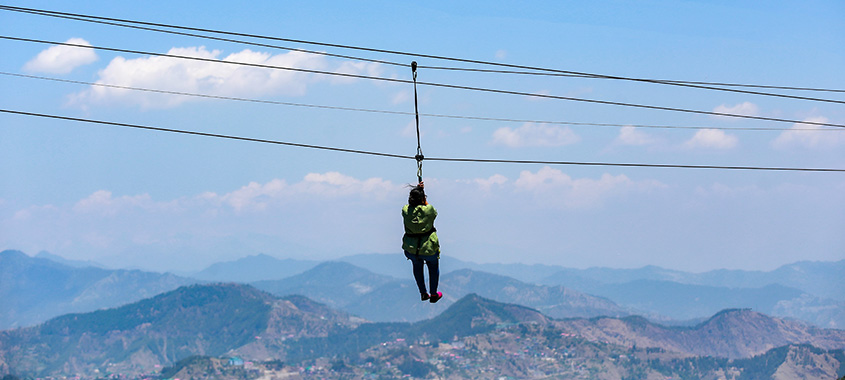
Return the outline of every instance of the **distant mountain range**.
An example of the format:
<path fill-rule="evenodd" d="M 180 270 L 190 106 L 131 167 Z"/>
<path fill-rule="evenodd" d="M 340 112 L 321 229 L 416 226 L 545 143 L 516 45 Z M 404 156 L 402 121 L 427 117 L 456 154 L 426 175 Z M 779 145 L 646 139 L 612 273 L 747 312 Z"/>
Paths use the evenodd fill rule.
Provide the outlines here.
<path fill-rule="evenodd" d="M 103 265 L 93 261 L 87 260 L 73 260 L 67 259 L 57 255 L 45 251 L 41 251 L 33 257 L 45 259 L 69 266 L 77 268 L 93 267 L 100 268 L 106 268 Z"/>
<path fill-rule="evenodd" d="M 473 294 L 462 297 L 436 317 L 413 323 L 369 323 L 300 296 L 278 298 L 247 285 L 217 284 L 182 287 L 166 293 L 117 308 L 58 317 L 38 326 L 0 332 L 0 375 L 101 377 L 105 374 L 156 375 L 164 365 L 169 376 L 197 372 L 204 368 L 217 371 L 226 363 L 203 358 L 235 357 L 269 376 L 279 376 L 309 364 L 327 378 L 354 378 L 369 375 L 397 378 L 409 373 L 421 378 L 429 374 L 453 378 L 487 378 L 491 376 L 588 378 L 592 367 L 620 374 L 619 378 L 713 378 L 726 373 L 757 379 L 774 378 L 778 371 L 807 378 L 838 378 L 845 369 L 845 331 L 812 327 L 740 309 L 722 311 L 696 327 L 663 327 L 639 317 L 553 320 L 533 308 L 495 301 Z"/>
<path fill-rule="evenodd" d="M 706 274 L 695 274 L 650 267 L 634 270 L 620 270 L 597 268 L 582 270 L 567 269 L 554 271 L 553 266 L 541 266 L 493 264 L 475 264 L 452 259 L 443 261 L 441 268 L 456 268 L 442 275 L 441 288 L 446 296 L 441 307 L 421 308 L 416 301 L 417 293 L 413 281 L 408 281 L 410 268 L 405 259 L 387 255 L 357 255 L 341 261 L 351 264 L 347 268 L 337 267 L 333 271 L 364 274 L 373 280 L 375 275 L 370 270 L 380 274 L 392 273 L 403 279 L 392 282 L 386 276 L 373 281 L 327 274 L 325 264 L 284 280 L 256 282 L 255 286 L 279 295 L 300 293 L 374 321 L 416 321 L 432 317 L 455 300 L 469 293 L 475 293 L 502 302 L 516 303 L 536 308 L 553 317 L 560 318 L 573 317 L 643 315 L 653 320 L 671 324 L 694 324 L 721 310 L 729 308 L 749 308 L 769 314 L 803 320 L 819 326 L 834 328 L 845 328 L 845 301 L 819 297 L 802 290 L 782 285 L 777 274 L 791 273 L 800 268 L 806 276 L 835 284 L 841 282 L 841 278 L 833 275 L 844 261 L 825 266 L 808 263 L 799 263 L 770 272 L 716 271 Z M 356 287 L 356 291 L 343 293 L 342 297 L 333 297 L 324 291 L 320 294 L 304 285 L 312 277 L 321 278 L 319 287 L 337 289 Z M 484 274 L 487 269 L 525 278 L 532 269 L 539 270 L 533 278 L 552 272 L 541 281 L 545 286 L 515 280 L 504 275 Z M 829 287 L 806 285 L 813 282 L 783 275 L 782 282 L 817 289 Z M 737 287 L 706 285 L 716 283 L 722 279 L 733 286 L 743 283 L 760 287 Z M 757 279 L 739 279 L 746 273 Z"/>
<path fill-rule="evenodd" d="M 560 266 L 536 264 L 522 264 L 476 263 L 461 260 L 447 255 L 442 255 L 440 263 L 443 273 L 461 269 L 468 269 L 496 274 L 513 278 L 523 282 L 540 284 L 546 278 L 566 269 Z M 337 261 L 343 261 L 366 269 L 376 273 L 398 278 L 405 278 L 409 276 L 411 270 L 409 261 L 400 253 L 394 254 L 359 254 L 339 258 Z"/>
<path fill-rule="evenodd" d="M 396 283 L 397 279 L 387 276 L 377 274 L 345 262 L 324 262 L 304 272 L 284 279 L 260 281 L 251 284 L 257 288 L 279 296 L 293 295 L 297 294 L 302 295 L 335 308 L 341 308 L 359 301 L 360 297 L 369 295 L 381 298 L 381 296 L 373 291 L 388 283 Z M 369 316 L 360 315 L 365 318 Z"/>
<path fill-rule="evenodd" d="M 259 254 L 232 261 L 216 263 L 201 271 L 191 274 L 190 277 L 207 281 L 231 282 L 246 283 L 265 280 L 274 280 L 283 279 L 303 272 L 319 264 L 319 261 L 280 259 L 263 254 Z"/>
<path fill-rule="evenodd" d="M 772 271 L 715 270 L 702 273 L 693 273 L 669 270 L 654 266 L 648 266 L 637 269 L 624 269 L 592 268 L 584 270 L 572 269 L 565 269 L 545 278 L 541 283 L 552 284 L 561 284 L 571 286 L 589 286 L 595 283 L 625 283 L 638 280 L 670 281 L 686 284 L 736 288 L 758 288 L 773 284 L 799 289 L 815 296 L 845 301 L 845 275 L 845 259 L 834 262 L 800 262 L 786 265 Z"/>
<path fill-rule="evenodd" d="M 464 269 L 449 272 L 441 277 L 441 289 L 446 296 L 436 305 L 420 302 L 416 286 L 410 281 L 379 275 L 345 262 L 326 262 L 298 275 L 278 281 L 263 281 L 252 283 L 258 288 L 280 296 L 300 294 L 372 321 L 381 322 L 401 321 L 414 322 L 435 317 L 461 297 L 473 293 L 498 301 L 519 304 L 539 309 L 550 316 L 558 318 L 605 316 L 623 316 L 631 313 L 608 300 L 557 286 L 547 286 L 527 284 L 508 277 Z"/>
<path fill-rule="evenodd" d="M 775 284 L 759 288 L 732 288 L 685 284 L 668 281 L 646 280 L 636 280 L 631 282 L 621 283 L 597 284 L 588 288 L 591 294 L 614 300 L 623 300 L 626 305 L 639 310 L 647 310 L 677 320 L 689 320 L 699 318 L 703 315 L 711 315 L 725 308 L 749 308 L 771 314 L 782 301 L 796 299 L 807 294 L 800 290 Z"/>
<path fill-rule="evenodd" d="M 121 305 L 192 283 L 215 282 L 253 283 L 257 287 L 278 295 L 302 294 L 327 305 L 355 314 L 372 321 L 418 321 L 434 317 L 464 295 L 474 293 L 496 301 L 526 305 L 555 318 L 640 315 L 668 325 L 694 325 L 725 308 L 749 308 L 771 315 L 802 320 L 822 327 L 845 328 L 845 301 L 841 301 L 845 261 L 826 263 L 795 263 L 770 272 L 735 271 L 713 271 L 699 274 L 668 270 L 652 266 L 636 269 L 593 268 L 582 270 L 546 265 L 502 264 L 479 264 L 461 261 L 447 256 L 442 259 L 441 289 L 447 296 L 437 305 L 420 304 L 410 271 L 410 265 L 402 255 L 369 254 L 344 257 L 336 262 L 284 259 L 263 255 L 250 256 L 234 261 L 215 264 L 188 277 L 146 272 L 85 267 L 87 262 L 69 261 L 42 251 L 35 259 L 17 251 L 0 251 L 0 301 L 6 308 L 0 315 L 0 329 L 34 325 L 56 316 L 72 312 L 84 312 Z M 837 294 L 841 296 L 826 298 L 818 294 Z"/>
<path fill-rule="evenodd" d="M 720 270 L 696 274 L 669 270 L 652 266 L 636 269 L 624 269 L 593 268 L 584 270 L 566 269 L 544 279 L 541 283 L 560 285 L 587 293 L 606 297 L 624 306 L 639 310 L 645 310 L 677 320 L 698 319 L 726 308 L 753 308 L 758 311 L 784 317 L 803 320 L 819 326 L 834 328 L 845 328 L 845 266 L 845 260 L 827 263 L 802 262 L 784 266 L 772 272 L 738 271 Z"/>
<path fill-rule="evenodd" d="M 114 307 L 146 298 L 198 281 L 173 275 L 129 270 L 110 270 L 92 267 L 76 267 L 56 262 L 52 256 L 48 259 L 31 257 L 19 251 L 0 251 L 0 303 L 2 307 L 0 311 L 0 329 L 29 326 L 59 315 L 76 312 L 87 312 L 103 308 Z"/>
<path fill-rule="evenodd" d="M 444 255 L 441 260 L 441 266 L 445 272 L 461 269 L 469 269 L 507 276 L 524 282 L 551 285 L 561 285 L 584 291 L 596 285 L 607 284 L 623 284 L 641 280 L 648 280 L 734 289 L 751 288 L 762 288 L 772 284 L 800 290 L 813 296 L 845 302 L 845 267 L 845 260 L 830 262 L 799 262 L 782 266 L 772 271 L 718 270 L 696 273 L 665 269 L 657 266 L 649 266 L 633 269 L 592 268 L 584 269 L 565 268 L 560 266 L 535 264 L 482 264 L 464 261 Z M 380 274 L 401 278 L 406 277 L 410 271 L 408 264 L 402 254 L 361 254 L 338 259 Z"/>

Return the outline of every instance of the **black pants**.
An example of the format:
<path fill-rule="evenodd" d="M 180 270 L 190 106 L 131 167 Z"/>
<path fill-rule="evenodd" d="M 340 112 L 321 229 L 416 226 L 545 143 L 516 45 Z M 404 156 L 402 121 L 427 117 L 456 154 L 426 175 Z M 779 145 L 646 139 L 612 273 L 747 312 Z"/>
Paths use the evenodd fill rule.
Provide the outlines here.
<path fill-rule="evenodd" d="M 439 258 L 435 255 L 428 256 L 422 255 L 416 255 L 406 252 L 405 255 L 412 263 L 413 267 L 413 272 L 416 283 L 421 294 L 429 294 L 426 290 L 424 276 L 424 272 L 423 268 L 424 264 L 428 266 L 429 282 L 429 286 L 431 294 L 436 294 L 439 281 Z"/>

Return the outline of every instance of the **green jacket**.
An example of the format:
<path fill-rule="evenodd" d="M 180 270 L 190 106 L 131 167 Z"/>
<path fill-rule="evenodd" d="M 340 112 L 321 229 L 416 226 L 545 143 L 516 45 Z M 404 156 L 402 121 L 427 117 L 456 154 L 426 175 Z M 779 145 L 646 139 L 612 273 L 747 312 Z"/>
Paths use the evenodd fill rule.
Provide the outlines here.
<path fill-rule="evenodd" d="M 440 254 L 440 247 L 438 237 L 435 231 L 434 223 L 437 213 L 434 207 L 430 205 L 419 205 L 409 211 L 409 205 L 405 205 L 402 210 L 405 233 L 402 247 L 404 251 L 414 254 L 429 256 Z"/>

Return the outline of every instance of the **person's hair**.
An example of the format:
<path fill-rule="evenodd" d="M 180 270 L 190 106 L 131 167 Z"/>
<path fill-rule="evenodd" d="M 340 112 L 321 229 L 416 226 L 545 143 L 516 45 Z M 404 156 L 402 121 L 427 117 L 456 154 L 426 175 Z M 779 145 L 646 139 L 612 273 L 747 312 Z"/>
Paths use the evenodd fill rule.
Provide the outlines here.
<path fill-rule="evenodd" d="M 415 207 L 419 205 L 424 205 L 426 196 L 423 188 L 419 186 L 414 186 L 410 191 L 408 200 L 408 204 L 411 208 Z"/>

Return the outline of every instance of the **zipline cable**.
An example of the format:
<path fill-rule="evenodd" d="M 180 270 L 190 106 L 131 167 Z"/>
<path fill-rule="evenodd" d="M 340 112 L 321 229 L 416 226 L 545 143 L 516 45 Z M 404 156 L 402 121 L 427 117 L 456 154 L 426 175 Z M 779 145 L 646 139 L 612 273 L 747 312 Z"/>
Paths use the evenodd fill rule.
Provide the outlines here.
<path fill-rule="evenodd" d="M 845 124 L 840 124 L 809 121 L 802 121 L 787 119 L 696 110 L 672 107 L 648 105 L 563 96 L 494 89 L 438 83 L 418 82 L 418 84 L 436 87 L 512 95 L 581 102 L 588 103 L 647 109 L 707 115 L 770 121 L 777 122 L 825 126 L 845 128 Z M 378 77 L 364 75 L 279 66 L 241 62 L 227 61 L 206 58 L 140 51 L 136 50 L 94 46 L 7 36 L 0 36 L 0 39 L 67 46 L 90 49 L 174 58 L 216 63 L 239 65 L 259 68 L 284 70 L 361 79 L 375 80 L 398 83 L 410 84 L 414 82 L 402 79 Z"/>
<path fill-rule="evenodd" d="M 291 50 L 307 52 L 350 59 L 374 62 L 398 66 L 400 63 L 349 56 L 282 47 L 228 39 L 224 39 L 203 35 L 190 34 L 166 30 L 138 27 L 133 25 L 119 24 L 115 22 L 197 31 L 211 33 L 289 42 L 330 47 L 427 58 L 467 63 L 498 66 L 551 73 L 590 78 L 612 79 L 722 91 L 814 101 L 845 104 L 845 101 L 771 93 L 723 88 L 713 86 L 751 87 L 762 88 L 840 92 L 845 92 L 845 90 L 815 89 L 800 87 L 750 85 L 703 82 L 638 78 L 589 73 L 575 71 L 554 69 L 459 58 L 363 47 L 275 37 L 191 27 L 124 19 L 45 10 L 10 6 L 0 6 L 0 9 L 5 10 L 61 18 L 155 31 L 204 38 Z M 420 68 L 447 70 L 480 71 L 486 70 L 421 65 Z M 524 72 L 517 72 L 497 71 L 501 73 L 528 73 Z"/>
<path fill-rule="evenodd" d="M 4 72 L 0 71 L 0 75 L 23 78 L 43 80 L 64 83 L 147 92 L 169 95 L 173 95 L 211 99 L 235 101 L 264 104 L 335 110 L 370 113 L 401 115 L 417 115 L 412 112 L 347 107 L 298 103 L 205 94 L 135 87 L 94 82 L 90 82 L 23 74 Z M 777 131 L 781 132 L 788 131 L 830 131 L 845 132 L 845 129 L 837 128 L 794 128 L 737 127 L 695 126 L 656 125 L 625 123 L 627 124 L 609 123 L 597 123 L 532 119 L 500 118 L 463 115 L 435 114 L 419 113 L 420 116 L 439 118 L 517 123 L 527 123 L 578 126 L 613 127 L 631 127 L 653 129 L 674 129 L 697 130 L 708 129 L 734 131 Z"/>
<path fill-rule="evenodd" d="M 415 159 L 417 163 L 417 171 L 418 183 L 423 184 L 422 172 L 422 168 L 424 157 L 421 148 L 420 123 L 418 105 L 418 99 L 416 83 L 417 73 L 417 61 L 412 61 L 411 66 L 414 85 L 414 105 L 416 126 L 417 148 Z"/>
<path fill-rule="evenodd" d="M 407 159 L 417 159 L 412 156 L 324 146 L 245 137 L 149 126 L 72 117 L 4 109 L 0 109 L 2 113 L 87 123 L 155 131 L 245 141 L 323 150 L 374 156 Z M 841 172 L 845 173 L 845 169 L 820 168 L 781 167 L 741 166 L 695 165 L 667 164 L 623 163 L 564 161 L 522 160 L 435 157 L 425 159 L 434 161 L 490 163 L 525 164 L 564 165 L 575 166 L 599 166 L 622 167 L 702 169 L 743 170 L 774 171 L 825 172 Z"/>

